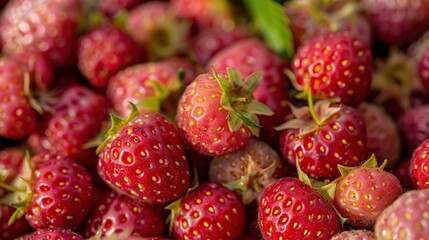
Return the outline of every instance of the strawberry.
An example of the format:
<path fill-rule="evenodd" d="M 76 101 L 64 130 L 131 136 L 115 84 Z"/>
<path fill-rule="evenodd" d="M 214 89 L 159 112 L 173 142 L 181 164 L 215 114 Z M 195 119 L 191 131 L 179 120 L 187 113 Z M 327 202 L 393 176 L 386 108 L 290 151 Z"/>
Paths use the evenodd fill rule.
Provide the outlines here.
<path fill-rule="evenodd" d="M 89 173 L 82 167 L 71 161 L 61 160 L 49 161 L 41 165 L 35 172 L 35 178 L 32 183 L 32 195 L 25 214 L 31 226 L 36 229 L 55 227 L 74 229 L 82 222 L 88 213 L 92 205 L 94 190 L 93 183 Z"/>
<path fill-rule="evenodd" d="M 79 0 L 67 0 L 63 1 L 49 0 L 28 1 L 24 0 L 10 0 L 9 4 L 3 9 L 2 16 L 0 20 L 1 42 L 3 49 L 6 53 L 10 53 L 31 51 L 42 52 L 50 59 L 52 64 L 57 67 L 61 67 L 71 64 L 74 58 L 75 50 L 75 45 L 78 35 L 78 26 L 83 13 L 83 2 Z"/>
<path fill-rule="evenodd" d="M 23 216 L 19 218 L 15 219 L 15 221 L 11 224 L 9 224 L 9 220 L 12 216 L 16 209 L 13 207 L 9 205 L 5 204 L 0 204 L 0 239 L 4 239 L 5 240 L 9 239 L 13 239 L 24 233 L 30 229 L 30 227 L 27 221 Z"/>
<path fill-rule="evenodd" d="M 260 123 L 262 127 L 260 136 L 261 140 L 269 143 L 273 146 L 277 148 L 278 142 L 278 132 L 274 130 L 274 126 L 278 126 L 290 117 L 290 109 L 287 103 L 289 97 L 288 90 L 290 89 L 288 80 L 283 71 L 289 66 L 287 62 L 278 56 L 266 45 L 262 41 L 255 38 L 248 38 L 238 41 L 215 54 L 207 64 L 206 69 L 213 67 L 219 72 L 226 72 L 227 67 L 235 68 L 242 73 L 243 77 L 245 78 L 258 71 L 263 71 L 262 80 L 251 96 L 256 100 L 261 102 L 269 107 L 274 114 L 269 116 L 259 116 Z"/>
<path fill-rule="evenodd" d="M 402 186 L 404 190 L 405 191 L 414 189 L 414 183 L 412 178 L 410 169 L 411 163 L 411 161 L 407 160 L 403 161 L 402 161 L 394 168 L 392 173 L 396 176 L 401 183 Z"/>
<path fill-rule="evenodd" d="M 389 1 L 378 0 L 366 0 L 362 1 L 364 9 L 377 36 L 381 41 L 389 45 L 404 46 L 414 41 L 429 28 L 429 2 L 425 0 Z"/>
<path fill-rule="evenodd" d="M 423 141 L 414 151 L 411 158 L 410 167 L 411 175 L 414 185 L 416 189 L 428 189 L 429 187 L 429 160 L 428 156 L 429 152 L 429 138 Z"/>
<path fill-rule="evenodd" d="M 187 157 L 178 133 L 174 125 L 167 120 L 165 116 L 159 113 L 139 113 L 133 104 L 133 110 L 128 119 L 124 120 L 112 116 L 113 123 L 111 128 L 104 143 L 98 147 L 99 156 L 97 168 L 100 175 L 104 181 L 108 183 L 111 188 L 130 197 L 149 203 L 165 203 L 175 199 L 185 192 L 189 185 L 190 181 L 190 175 Z"/>
<path fill-rule="evenodd" d="M 97 159 L 94 148 L 86 148 L 85 144 L 98 135 L 102 127 L 102 122 L 108 119 L 108 103 L 106 98 L 102 95 L 84 86 L 75 84 L 66 88 L 59 96 L 57 101 L 54 105 L 54 114 L 45 114 L 40 142 L 43 148 L 51 152 L 60 153 L 70 157 L 80 164 L 87 166 L 92 166 L 96 164 Z"/>
<path fill-rule="evenodd" d="M 429 46 L 424 49 L 422 54 L 418 61 L 418 71 L 419 77 L 425 87 L 428 92 L 429 90 Z"/>
<path fill-rule="evenodd" d="M 27 95 L 29 93 L 25 89 L 25 81 L 31 83 L 30 79 L 24 77 L 26 71 L 21 61 L 13 57 L 4 56 L 0 59 L 0 136 L 3 137 L 13 139 L 21 139 L 27 137 L 33 130 L 36 126 L 36 112 L 30 105 L 29 99 Z"/>
<path fill-rule="evenodd" d="M 97 2 L 97 8 L 102 12 L 108 16 L 113 16 L 118 13 L 122 11 L 126 11 L 132 9 L 140 4 L 146 0 L 103 0 Z"/>
<path fill-rule="evenodd" d="M 377 160 L 372 156 L 369 160 L 359 167 L 355 168 L 349 168 L 339 167 L 342 175 L 338 181 L 336 187 L 333 203 L 336 208 L 341 215 L 346 218 L 349 224 L 356 227 L 365 227 L 372 228 L 374 225 L 379 214 L 387 207 L 398 197 L 402 194 L 402 188 L 400 183 L 396 176 L 391 173 L 376 167 Z"/>
<path fill-rule="evenodd" d="M 429 113 L 429 105 L 428 104 L 414 108 L 408 110 L 400 116 L 398 120 L 398 124 L 400 131 L 402 135 L 403 143 L 405 147 L 406 153 L 411 153 L 427 138 L 429 138 L 429 118 L 427 117 Z"/>
<path fill-rule="evenodd" d="M 266 143 L 252 138 L 243 148 L 228 154 L 215 156 L 210 163 L 209 172 L 209 180 L 215 182 L 226 184 L 227 187 L 238 192 L 242 196 L 243 204 L 248 204 L 259 198 L 261 192 L 279 177 L 283 166 L 282 160 L 276 151 Z"/>
<path fill-rule="evenodd" d="M 332 240 L 376 240 L 376 238 L 374 232 L 368 230 L 362 229 L 353 229 L 351 230 L 347 230 L 340 233 L 339 233 L 330 239 Z"/>
<path fill-rule="evenodd" d="M 113 201 L 118 195 L 118 193 L 112 190 L 111 190 L 106 194 L 101 199 L 96 202 L 95 203 L 86 221 L 84 221 L 85 234 L 83 235 L 87 238 L 89 238 L 96 235 L 98 230 L 99 230 L 103 220 L 103 218 L 108 211 Z"/>
<path fill-rule="evenodd" d="M 91 215 L 90 219 L 97 221 L 91 224 L 97 223 L 101 229 L 101 237 L 104 238 L 114 237 L 125 238 L 133 236 L 150 237 L 156 237 L 154 236 L 162 237 L 164 232 L 164 219 L 162 214 L 163 209 L 159 207 L 141 202 L 124 195 L 118 195 L 114 196 L 110 195 L 103 204 L 97 206 L 98 208 L 95 213 L 98 218 L 91 218 L 95 215 Z M 92 227 L 96 227 L 96 225 L 92 225 Z"/>
<path fill-rule="evenodd" d="M 68 240 L 84 240 L 84 238 L 78 234 L 70 230 L 61 228 L 44 228 L 39 230 L 38 230 L 31 235 L 29 236 L 29 240 L 44 240 L 49 239 Z"/>
<path fill-rule="evenodd" d="M 335 99 L 345 104 L 355 106 L 362 102 L 369 93 L 372 77 L 372 55 L 369 47 L 358 37 L 346 32 L 335 32 L 313 37 L 301 45 L 296 54 L 294 59 L 292 68 L 295 75 L 295 87 L 307 93 L 311 90 L 318 98 L 324 98 Z"/>
<path fill-rule="evenodd" d="M 294 118 L 277 127 L 278 130 L 282 130 L 280 136 L 280 151 L 283 156 L 289 163 L 294 165 L 298 162 L 303 172 L 316 179 L 326 179 L 339 177 L 340 173 L 337 168 L 338 163 L 345 166 L 357 166 L 361 164 L 366 156 L 366 148 L 367 138 L 365 125 L 361 115 L 356 109 L 345 105 L 340 106 L 333 104 L 325 100 L 317 101 L 314 106 L 309 107 L 293 108 Z"/>
<path fill-rule="evenodd" d="M 258 222 L 263 238 L 267 240 L 276 239 L 281 239 L 285 240 L 292 239 L 329 239 L 341 230 L 341 222 L 333 207 L 327 202 L 314 190 L 303 182 L 295 178 L 286 177 L 278 180 L 266 188 L 263 192 L 259 202 L 258 217 Z"/>
<path fill-rule="evenodd" d="M 86 33 L 80 38 L 77 50 L 77 58 L 79 70 L 88 80 L 90 84 L 98 88 L 103 89 L 107 86 L 108 81 L 110 77 L 120 70 L 137 63 L 143 60 L 143 53 L 139 50 L 139 46 L 131 37 L 121 30 L 111 25 L 106 25 L 93 29 Z"/>
<path fill-rule="evenodd" d="M 425 227 L 429 225 L 428 215 L 429 197 L 429 191 L 425 190 L 412 190 L 403 194 L 380 214 L 375 225 L 375 232 L 376 238 L 381 240 L 394 239 L 426 239 L 429 234 L 429 228 Z"/>
<path fill-rule="evenodd" d="M 213 156 L 225 154 L 239 149 L 249 142 L 253 135 L 258 136 L 260 127 L 257 115 L 271 115 L 272 113 L 270 109 L 261 103 L 253 99 L 252 94 L 262 79 L 261 73 L 255 73 L 244 79 L 239 71 L 233 68 L 228 68 L 228 74 L 217 74 L 213 68 L 213 74 L 206 73 L 200 75 L 186 88 L 179 101 L 176 122 L 180 134 L 184 140 L 192 149 L 201 154 Z"/>
<path fill-rule="evenodd" d="M 143 49 L 147 57 L 150 61 L 164 59 L 185 53 L 188 47 L 189 29 L 190 25 L 189 22 L 179 17 L 177 13 L 173 8 L 171 3 L 160 1 L 151 1 L 141 4 L 129 11 L 125 24 L 126 31 Z"/>
<path fill-rule="evenodd" d="M 111 78 L 107 88 L 107 95 L 112 103 L 114 108 L 119 115 L 125 117 L 132 111 L 128 102 L 133 102 L 141 112 L 155 111 L 156 112 L 162 112 L 168 116 L 174 115 L 176 111 L 178 98 L 181 92 L 180 90 L 183 82 L 191 82 L 195 77 L 195 73 L 190 62 L 181 58 L 172 58 L 166 60 L 155 62 L 147 62 L 131 66 L 119 72 Z"/>
<path fill-rule="evenodd" d="M 373 103 L 364 102 L 359 105 L 358 110 L 363 118 L 366 127 L 367 139 L 367 151 L 369 155 L 374 154 L 381 165 L 386 158 L 388 162 L 385 169 L 392 169 L 397 164 L 401 157 L 401 140 L 398 127 L 396 123 L 391 116 L 387 114 L 383 108 Z"/>
<path fill-rule="evenodd" d="M 168 206 L 167 208 L 172 210 L 172 214 L 170 219 L 172 226 L 172 235 L 174 239 L 236 239 L 243 231 L 245 219 L 245 210 L 240 198 L 236 193 L 218 183 L 212 182 L 204 182 L 188 192 L 184 197 Z"/>

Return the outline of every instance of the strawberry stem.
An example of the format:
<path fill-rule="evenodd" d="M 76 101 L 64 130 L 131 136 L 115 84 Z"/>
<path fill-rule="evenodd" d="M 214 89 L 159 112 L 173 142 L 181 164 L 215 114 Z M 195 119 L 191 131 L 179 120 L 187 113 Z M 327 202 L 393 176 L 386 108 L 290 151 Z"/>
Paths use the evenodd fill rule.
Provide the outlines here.
<path fill-rule="evenodd" d="M 312 93 L 311 87 L 309 88 L 308 97 L 308 104 L 310 112 L 311 115 L 313 119 L 317 124 L 318 125 L 320 126 L 321 124 L 321 122 L 314 109 L 314 105 Z"/>

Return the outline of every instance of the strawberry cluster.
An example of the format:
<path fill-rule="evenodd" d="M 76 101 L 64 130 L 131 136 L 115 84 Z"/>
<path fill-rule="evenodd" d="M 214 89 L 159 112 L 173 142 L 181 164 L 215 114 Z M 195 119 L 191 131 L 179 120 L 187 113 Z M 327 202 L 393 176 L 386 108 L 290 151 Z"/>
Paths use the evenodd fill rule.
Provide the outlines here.
<path fill-rule="evenodd" d="M 429 89 L 429 2 L 425 0 L 392 1 L 378 0 L 235 0 L 0 0 L 0 204 L 0 240 L 29 239 L 109 239 L 116 240 L 179 239 L 270 240 L 323 239 L 426 239 L 429 235 Z"/>

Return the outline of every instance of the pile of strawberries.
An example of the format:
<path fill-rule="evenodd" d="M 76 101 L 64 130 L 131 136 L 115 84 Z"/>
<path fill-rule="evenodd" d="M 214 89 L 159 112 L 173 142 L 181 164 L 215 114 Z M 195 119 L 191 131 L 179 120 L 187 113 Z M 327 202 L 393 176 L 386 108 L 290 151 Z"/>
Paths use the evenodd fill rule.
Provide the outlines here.
<path fill-rule="evenodd" d="M 260 0 L 260 9 L 253 9 L 255 0 L 1 0 L 0 41 L 2 52 L 0 59 L 0 240 L 25 239 L 215 239 L 268 240 L 327 239 L 429 239 L 429 0 L 392 1 L 378 0 Z M 278 38 L 270 30 L 291 32 L 290 39 Z M 288 56 L 279 51 L 282 47 L 293 50 Z M 262 14 L 265 8 L 279 10 Z"/>

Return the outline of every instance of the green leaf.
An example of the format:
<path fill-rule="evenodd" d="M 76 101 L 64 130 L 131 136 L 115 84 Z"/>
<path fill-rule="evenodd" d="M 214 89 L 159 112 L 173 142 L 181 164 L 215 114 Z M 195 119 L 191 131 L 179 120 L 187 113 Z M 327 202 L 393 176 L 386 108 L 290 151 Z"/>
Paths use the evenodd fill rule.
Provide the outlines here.
<path fill-rule="evenodd" d="M 242 85 L 243 79 L 241 72 L 234 68 L 232 68 L 228 67 L 227 70 L 229 80 L 233 85 L 235 87 Z"/>
<path fill-rule="evenodd" d="M 271 0 L 244 0 L 244 2 L 256 27 L 263 37 L 268 45 L 276 52 L 289 60 L 293 59 L 294 52 L 293 39 L 292 33 L 289 27 L 289 22 L 287 18 L 283 8 L 281 4 L 275 1 Z"/>
<path fill-rule="evenodd" d="M 249 93 L 253 93 L 262 81 L 262 79 L 263 73 L 259 71 L 253 73 L 247 77 L 243 84 L 243 88 L 247 90 Z"/>
<path fill-rule="evenodd" d="M 236 115 L 234 111 L 230 111 L 228 114 L 228 126 L 230 131 L 233 132 L 237 131 L 241 126 L 243 124 L 243 120 L 242 120 L 237 113 Z"/>
<path fill-rule="evenodd" d="M 247 109 L 248 113 L 256 114 L 259 115 L 272 116 L 274 113 L 269 107 L 262 103 L 254 100 L 252 100 L 248 105 Z"/>

